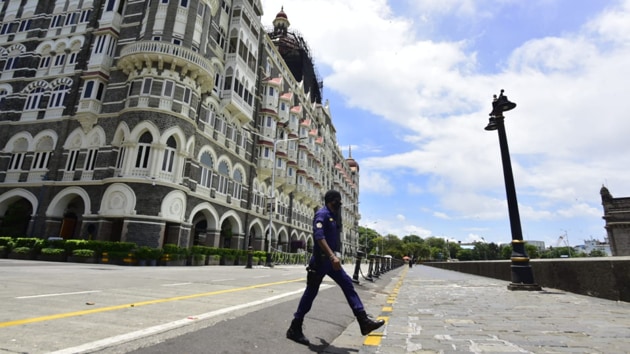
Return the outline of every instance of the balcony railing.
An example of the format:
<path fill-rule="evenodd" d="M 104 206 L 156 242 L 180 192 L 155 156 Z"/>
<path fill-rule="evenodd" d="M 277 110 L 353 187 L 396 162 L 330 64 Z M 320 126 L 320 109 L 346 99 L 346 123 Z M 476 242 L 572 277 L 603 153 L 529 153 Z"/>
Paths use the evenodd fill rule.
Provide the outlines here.
<path fill-rule="evenodd" d="M 165 63 L 173 63 L 181 67 L 181 73 L 195 78 L 202 87 L 205 93 L 211 91 L 214 84 L 215 74 L 215 68 L 212 62 L 193 50 L 177 45 L 169 43 L 157 41 L 141 41 L 127 45 L 121 50 L 119 62 L 117 66 L 128 74 L 137 68 L 136 64 L 143 66 L 146 65 L 147 58 L 161 65 Z"/>

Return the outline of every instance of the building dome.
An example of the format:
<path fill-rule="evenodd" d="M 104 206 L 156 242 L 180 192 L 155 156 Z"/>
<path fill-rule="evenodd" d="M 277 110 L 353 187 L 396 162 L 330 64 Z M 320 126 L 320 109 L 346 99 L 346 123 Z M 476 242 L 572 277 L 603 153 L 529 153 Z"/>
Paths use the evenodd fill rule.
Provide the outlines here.
<path fill-rule="evenodd" d="M 283 6 L 280 11 L 280 12 L 277 13 L 276 18 L 276 19 L 281 18 L 287 19 L 288 21 L 288 18 L 286 14 L 283 10 Z"/>

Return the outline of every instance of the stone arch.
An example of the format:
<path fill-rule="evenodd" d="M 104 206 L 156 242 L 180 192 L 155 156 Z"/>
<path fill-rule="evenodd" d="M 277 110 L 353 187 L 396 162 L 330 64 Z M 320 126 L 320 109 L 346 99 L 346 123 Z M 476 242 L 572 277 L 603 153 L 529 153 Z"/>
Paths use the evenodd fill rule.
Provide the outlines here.
<path fill-rule="evenodd" d="M 221 217 L 220 224 L 220 246 L 224 248 L 233 248 L 240 249 L 240 242 L 243 236 L 242 227 L 242 223 L 238 214 L 233 210 L 229 210 Z"/>
<path fill-rule="evenodd" d="M 118 146 L 124 142 L 129 141 L 129 136 L 130 138 L 131 133 L 128 126 L 125 122 L 121 122 L 116 129 L 112 139 L 112 145 L 116 145 Z"/>
<path fill-rule="evenodd" d="M 264 223 L 264 221 L 258 218 L 253 219 L 248 226 L 248 246 L 250 246 L 255 250 L 264 250 L 264 242 L 265 231 L 268 225 Z"/>
<path fill-rule="evenodd" d="M 80 235 L 83 216 L 91 214 L 91 202 L 88 193 L 82 188 L 73 186 L 64 189 L 55 195 L 51 201 L 46 212 L 47 224 L 46 229 L 48 234 L 53 234 L 65 238 L 78 238 Z"/>
<path fill-rule="evenodd" d="M 218 247 L 218 243 L 214 242 L 218 240 L 217 236 L 219 227 L 219 215 L 215 208 L 208 202 L 204 202 L 195 206 L 191 211 L 189 217 L 188 222 L 191 226 L 192 229 L 190 233 L 192 238 L 191 245 L 202 245 Z"/>
<path fill-rule="evenodd" d="M 6 212 L 9 205 L 14 202 L 22 198 L 27 200 L 31 204 L 33 211 L 33 215 L 37 209 L 38 211 L 39 203 L 38 198 L 34 194 L 27 190 L 22 188 L 15 188 L 17 189 L 12 189 L 0 195 L 0 215 L 4 215 Z"/>
<path fill-rule="evenodd" d="M 149 121 L 142 121 L 136 125 L 130 133 L 130 139 L 137 140 L 147 131 L 152 137 L 154 142 L 160 138 L 160 133 L 158 127 L 153 122 Z"/>

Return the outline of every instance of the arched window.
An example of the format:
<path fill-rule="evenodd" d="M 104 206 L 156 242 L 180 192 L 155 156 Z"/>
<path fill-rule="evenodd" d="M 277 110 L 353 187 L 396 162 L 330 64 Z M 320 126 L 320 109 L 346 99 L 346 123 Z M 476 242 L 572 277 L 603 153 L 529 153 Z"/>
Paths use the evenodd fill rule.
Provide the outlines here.
<path fill-rule="evenodd" d="M 212 184 L 213 176 L 213 161 L 212 157 L 209 152 L 204 152 L 201 157 L 200 161 L 201 173 L 199 183 L 203 186 L 207 188 L 211 188 Z"/>
<path fill-rule="evenodd" d="M 17 171 L 22 170 L 22 164 L 24 160 L 25 155 L 28 148 L 28 143 L 26 139 L 21 138 L 14 142 L 12 152 L 11 158 L 9 164 L 8 171 Z"/>
<path fill-rule="evenodd" d="M 238 200 L 242 199 L 242 187 L 243 177 L 241 171 L 237 169 L 235 169 L 233 176 L 232 197 Z"/>
<path fill-rule="evenodd" d="M 41 139 L 37 144 L 31 168 L 33 170 L 44 170 L 48 168 L 50 156 L 54 147 L 52 137 L 46 136 Z"/>
<path fill-rule="evenodd" d="M 172 135 L 167 141 L 167 146 L 165 149 L 162 164 L 162 171 L 172 173 L 173 169 L 175 154 L 177 148 L 176 141 Z"/>
<path fill-rule="evenodd" d="M 37 110 L 39 107 L 40 101 L 44 94 L 44 90 L 42 87 L 38 87 L 36 88 L 30 92 L 25 105 L 24 110 L 27 111 Z"/>
<path fill-rule="evenodd" d="M 145 132 L 140 138 L 138 142 L 138 150 L 135 165 L 136 168 L 144 169 L 148 169 L 149 165 L 149 158 L 150 154 L 151 146 L 153 139 L 149 132 Z"/>
<path fill-rule="evenodd" d="M 68 85 L 63 84 L 58 86 L 53 89 L 51 97 L 49 103 L 48 107 L 51 108 L 63 107 L 64 99 L 67 93 L 69 92 L 70 88 Z"/>
<path fill-rule="evenodd" d="M 228 192 L 228 188 L 230 177 L 229 168 L 226 162 L 222 160 L 219 164 L 218 169 L 218 173 L 219 181 L 217 191 L 222 194 L 227 194 Z"/>

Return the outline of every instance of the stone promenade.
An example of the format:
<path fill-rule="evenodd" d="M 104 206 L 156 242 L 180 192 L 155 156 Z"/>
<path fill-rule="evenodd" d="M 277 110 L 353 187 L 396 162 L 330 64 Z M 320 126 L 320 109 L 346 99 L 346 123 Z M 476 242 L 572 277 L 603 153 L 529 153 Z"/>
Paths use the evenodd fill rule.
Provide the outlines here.
<path fill-rule="evenodd" d="M 384 300 L 380 315 L 388 318 L 388 324 L 379 332 L 363 338 L 363 344 L 357 351 L 362 354 L 437 353 L 630 353 L 630 303 L 613 301 L 569 293 L 545 287 L 542 291 L 511 291 L 507 289 L 508 282 L 419 265 L 410 268 L 392 270 L 400 275 L 393 278 L 389 296 Z M 354 324 L 335 343 L 343 344 L 356 339 Z M 372 313 L 378 314 L 378 307 L 371 306 Z"/>

